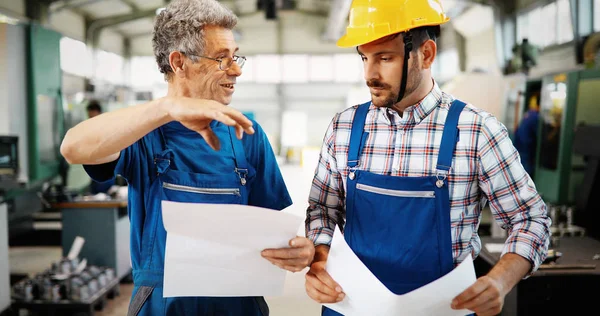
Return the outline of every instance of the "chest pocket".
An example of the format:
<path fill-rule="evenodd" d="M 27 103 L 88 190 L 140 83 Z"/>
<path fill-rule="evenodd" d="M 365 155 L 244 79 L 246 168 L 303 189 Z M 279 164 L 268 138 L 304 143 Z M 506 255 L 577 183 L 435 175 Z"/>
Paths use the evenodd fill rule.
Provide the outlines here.
<path fill-rule="evenodd" d="M 184 185 L 163 181 L 162 186 L 165 200 L 190 203 L 196 203 L 200 202 L 205 203 L 217 203 L 221 204 L 238 203 L 242 195 L 241 188 L 235 187 L 232 185 L 228 187 L 221 183 L 219 187 L 204 185 Z"/>

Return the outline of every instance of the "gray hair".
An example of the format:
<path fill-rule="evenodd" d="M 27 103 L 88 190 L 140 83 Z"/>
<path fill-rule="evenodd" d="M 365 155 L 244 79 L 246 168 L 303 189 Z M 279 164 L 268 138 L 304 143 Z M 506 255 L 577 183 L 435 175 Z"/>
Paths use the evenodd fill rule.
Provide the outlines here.
<path fill-rule="evenodd" d="M 155 56 L 160 72 L 164 74 L 167 81 L 172 76 L 173 71 L 170 65 L 169 58 L 170 52 L 177 51 L 199 54 L 203 54 L 205 49 L 204 28 L 207 25 L 219 26 L 228 29 L 233 29 L 237 24 L 238 19 L 233 12 L 215 0 L 174 0 L 156 17 L 154 28 L 152 42 Z M 195 62 L 196 57 L 191 56 Z"/>

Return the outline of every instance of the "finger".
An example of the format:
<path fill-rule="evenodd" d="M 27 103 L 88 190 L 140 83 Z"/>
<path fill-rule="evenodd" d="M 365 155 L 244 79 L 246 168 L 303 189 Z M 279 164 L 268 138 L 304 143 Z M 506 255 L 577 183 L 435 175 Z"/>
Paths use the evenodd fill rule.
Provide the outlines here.
<path fill-rule="evenodd" d="M 338 297 L 327 295 L 319 291 L 307 282 L 306 287 L 306 291 L 309 297 L 321 304 L 328 303 L 333 303 L 343 300 Z"/>
<path fill-rule="evenodd" d="M 244 131 L 244 130 L 240 125 L 236 125 L 235 130 L 236 128 L 236 135 L 238 139 L 242 139 Z"/>
<path fill-rule="evenodd" d="M 283 267 L 287 266 L 291 266 L 298 267 L 301 269 L 303 269 L 308 266 L 307 260 L 303 259 L 289 259 L 287 260 L 283 259 L 279 259 L 267 258 L 270 262 L 278 266 L 283 266 Z"/>
<path fill-rule="evenodd" d="M 477 296 L 481 293 L 486 290 L 489 285 L 483 278 L 480 278 L 472 285 L 460 294 L 453 299 L 452 304 L 452 308 L 458 309 L 462 309 L 464 303 L 472 299 Z"/>
<path fill-rule="evenodd" d="M 485 310 L 477 312 L 477 315 L 480 316 L 494 316 L 499 315 L 502 311 L 502 307 L 501 305 L 497 305 Z"/>
<path fill-rule="evenodd" d="M 337 292 L 342 294 L 343 290 L 339 284 L 333 280 L 327 271 L 323 269 L 323 270 L 318 271 L 315 275 L 322 283 L 326 284 L 329 288 L 333 289 Z"/>
<path fill-rule="evenodd" d="M 284 248 L 280 249 L 266 249 L 261 252 L 264 258 L 283 259 L 295 259 L 299 258 L 308 257 L 308 250 L 303 248 Z"/>
<path fill-rule="evenodd" d="M 220 150 L 220 142 L 218 138 L 214 133 L 210 127 L 206 128 L 199 132 L 199 133 L 207 143 L 213 150 L 218 151 Z"/>
<path fill-rule="evenodd" d="M 321 296 L 325 296 L 327 300 L 334 302 L 344 294 L 337 291 L 333 288 L 329 286 L 325 283 L 318 279 L 318 278 L 310 272 L 306 274 L 305 278 L 307 282 L 307 285 L 309 285 L 317 291 Z"/>
<path fill-rule="evenodd" d="M 215 120 L 216 120 L 226 125 L 231 126 L 236 126 L 237 124 L 237 122 L 229 116 L 220 111 L 216 111 L 211 117 Z"/>
<path fill-rule="evenodd" d="M 470 300 L 461 304 L 460 309 L 466 309 L 479 311 L 488 309 L 492 306 L 490 305 L 492 301 L 499 296 L 494 294 L 492 290 L 487 290 L 476 296 Z"/>
<path fill-rule="evenodd" d="M 240 112 L 232 108 L 228 107 L 223 107 L 218 109 L 222 111 L 222 112 L 232 119 L 244 129 L 248 134 L 252 134 L 254 133 L 254 129 L 252 127 L 253 124 L 251 120 L 250 120 L 244 115 Z"/>
<path fill-rule="evenodd" d="M 289 245 L 294 248 L 308 247 L 312 246 L 312 241 L 311 241 L 307 238 L 298 236 L 290 240 Z"/>

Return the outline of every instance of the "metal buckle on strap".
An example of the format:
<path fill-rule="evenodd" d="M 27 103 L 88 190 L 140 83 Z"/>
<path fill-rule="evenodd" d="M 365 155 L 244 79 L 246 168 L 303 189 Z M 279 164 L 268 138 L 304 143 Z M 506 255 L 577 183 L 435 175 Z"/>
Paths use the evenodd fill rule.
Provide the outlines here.
<path fill-rule="evenodd" d="M 357 165 L 353 167 L 349 167 L 349 172 L 348 176 L 350 180 L 354 180 L 355 178 L 355 172 L 358 168 L 360 166 L 359 161 L 354 160 L 354 161 L 351 162 L 357 162 Z"/>
<path fill-rule="evenodd" d="M 246 185 L 247 182 L 246 177 L 247 173 L 248 175 L 248 169 L 245 169 L 235 168 L 235 172 L 237 173 L 240 178 L 240 182 L 242 186 Z"/>
<path fill-rule="evenodd" d="M 437 178 L 436 185 L 438 188 L 442 188 L 450 172 L 450 170 L 447 171 L 443 170 L 437 170 L 436 177 Z"/>

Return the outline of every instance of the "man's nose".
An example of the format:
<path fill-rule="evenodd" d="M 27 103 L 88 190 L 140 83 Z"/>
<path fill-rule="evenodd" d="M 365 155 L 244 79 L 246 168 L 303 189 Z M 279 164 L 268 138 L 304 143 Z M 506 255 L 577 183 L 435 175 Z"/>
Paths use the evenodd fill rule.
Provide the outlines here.
<path fill-rule="evenodd" d="M 376 79 L 380 79 L 378 66 L 369 62 L 370 61 L 365 61 L 364 64 L 364 78 L 367 82 L 370 80 Z"/>
<path fill-rule="evenodd" d="M 232 76 L 238 77 L 242 74 L 242 70 L 240 66 L 239 66 L 237 62 L 233 62 L 227 71 L 226 70 L 227 75 Z"/>

